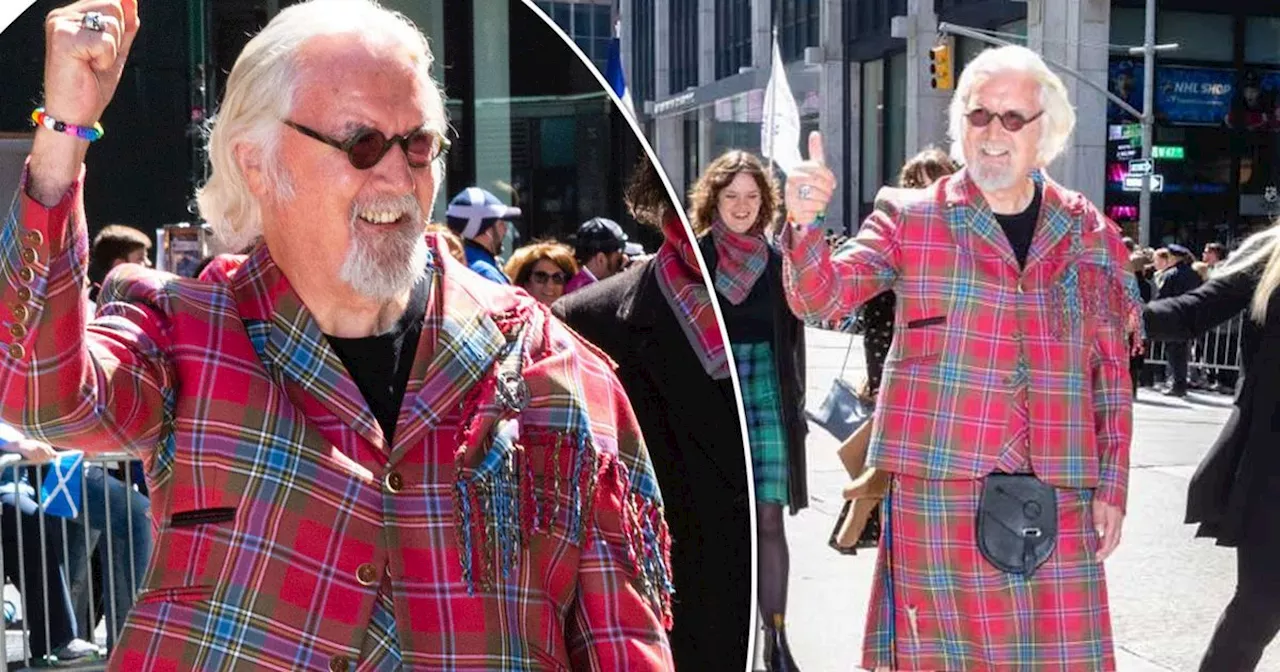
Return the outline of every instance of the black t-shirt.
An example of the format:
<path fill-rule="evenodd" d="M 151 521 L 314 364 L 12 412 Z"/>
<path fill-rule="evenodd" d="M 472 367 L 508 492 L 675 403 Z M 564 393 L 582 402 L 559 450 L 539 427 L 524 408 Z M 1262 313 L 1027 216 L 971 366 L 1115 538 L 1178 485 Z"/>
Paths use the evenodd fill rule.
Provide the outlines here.
<path fill-rule="evenodd" d="M 342 338 L 326 335 L 331 345 L 357 385 L 382 429 L 388 446 L 392 444 L 399 413 L 424 322 L 427 285 L 426 279 L 419 281 L 412 291 L 406 311 L 389 332 L 364 338 Z"/>
<path fill-rule="evenodd" d="M 1023 212 L 1012 215 L 995 214 L 996 218 L 1003 229 L 1011 245 L 1020 266 L 1025 267 L 1026 261 L 1033 238 L 1041 206 L 1041 188 L 1037 185 L 1031 202 Z"/>

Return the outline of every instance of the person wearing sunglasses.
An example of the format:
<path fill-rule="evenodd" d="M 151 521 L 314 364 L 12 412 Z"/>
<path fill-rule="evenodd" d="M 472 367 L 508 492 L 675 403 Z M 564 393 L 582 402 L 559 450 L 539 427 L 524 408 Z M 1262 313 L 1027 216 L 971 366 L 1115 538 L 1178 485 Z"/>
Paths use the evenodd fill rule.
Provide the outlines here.
<path fill-rule="evenodd" d="M 1132 419 L 1129 356 L 1141 343 L 1140 303 L 1120 232 L 1085 197 L 1055 182 L 1044 170 L 1064 149 L 1076 119 L 1066 88 L 1035 51 L 1013 46 L 985 50 L 964 68 L 948 110 L 952 153 L 964 168 L 922 189 L 883 188 L 856 237 L 834 256 L 823 241 L 825 214 L 836 180 L 824 164 L 820 134 L 810 136 L 810 159 L 790 174 L 784 196 L 790 220 L 780 235 L 788 302 L 800 318 L 821 320 L 842 316 L 886 289 L 897 293 L 893 338 L 882 375 L 868 462 L 892 477 L 882 508 L 882 533 L 868 613 L 862 665 L 869 669 L 958 670 L 997 669 L 1115 669 L 1115 663 L 1103 562 L 1117 548 L 1125 512 Z"/>
<path fill-rule="evenodd" d="M 552 241 L 539 241 L 515 250 L 505 266 L 505 271 L 515 285 L 522 288 L 545 305 L 549 306 L 565 293 L 566 284 L 579 270 L 571 248 L 566 245 Z"/>
<path fill-rule="evenodd" d="M 483 279 L 453 257 L 444 238 L 426 231 L 444 171 L 446 109 L 427 40 L 411 21 L 371 0 L 314 0 L 282 9 L 245 47 L 234 64 L 208 141 L 213 173 L 197 195 L 201 215 L 232 250 L 253 243 L 245 258 L 216 282 L 189 280 L 134 264 L 119 265 L 104 280 L 94 317 L 82 297 L 88 244 L 82 199 L 85 157 L 91 141 L 149 143 L 155 138 L 104 136 L 100 120 L 120 81 L 140 22 L 140 0 L 82 0 L 47 14 L 43 104 L 20 192 L 3 223 L 0 290 L 0 416 L 29 435 L 90 453 L 127 449 L 145 464 L 156 536 L 144 583 L 111 652 L 108 669 L 475 670 L 671 670 L 670 536 L 660 489 L 632 408 L 610 362 L 522 290 Z M 473 208 L 477 228 L 512 214 L 505 208 Z"/>

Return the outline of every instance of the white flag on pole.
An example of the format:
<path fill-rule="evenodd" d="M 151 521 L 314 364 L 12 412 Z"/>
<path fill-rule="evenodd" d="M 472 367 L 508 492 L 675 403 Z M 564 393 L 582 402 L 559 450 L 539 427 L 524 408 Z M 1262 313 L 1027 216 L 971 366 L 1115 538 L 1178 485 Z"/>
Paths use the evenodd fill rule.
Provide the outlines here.
<path fill-rule="evenodd" d="M 776 35 L 773 37 L 771 71 L 765 93 L 764 110 L 761 132 L 761 146 L 763 155 L 772 159 L 786 174 L 802 161 L 799 149 L 800 137 L 800 118 L 798 108 L 787 79 Z"/>

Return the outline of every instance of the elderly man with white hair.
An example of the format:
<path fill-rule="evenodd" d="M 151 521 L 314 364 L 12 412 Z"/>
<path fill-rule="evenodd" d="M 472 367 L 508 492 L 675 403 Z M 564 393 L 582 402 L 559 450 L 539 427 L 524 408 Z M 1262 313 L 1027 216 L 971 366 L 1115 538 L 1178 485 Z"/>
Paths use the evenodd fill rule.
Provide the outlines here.
<path fill-rule="evenodd" d="M 0 229 L 0 317 L 7 339 L 0 347 L 0 415 L 43 440 L 93 451 L 129 448 L 144 462 L 158 537 L 144 585 L 109 661 L 112 670 L 398 670 L 671 669 L 669 542 L 658 486 L 633 413 L 609 363 L 526 295 L 469 274 L 424 227 L 442 176 L 447 123 L 426 40 L 412 23 L 368 0 L 314 0 L 282 10 L 246 47 L 234 66 L 209 143 L 214 175 L 198 196 L 202 214 L 232 246 L 260 239 L 234 275 L 217 282 L 192 281 L 132 265 L 121 266 L 103 283 L 97 317 L 89 315 L 81 292 L 86 265 L 86 226 L 82 208 L 83 158 L 118 83 L 139 25 L 138 0 L 84 0 L 49 13 L 46 23 L 45 104 L 32 115 L 39 124 L 17 206 Z"/>
<path fill-rule="evenodd" d="M 793 310 L 803 318 L 835 319 L 888 288 L 897 293 L 897 323 L 883 377 L 869 462 L 890 476 L 883 506 L 883 532 L 865 639 L 863 666 L 898 670 L 1115 669 L 1103 563 L 1118 545 L 1125 508 L 1131 421 L 1128 359 L 1139 308 L 1120 233 L 1083 196 L 1054 182 L 1043 169 L 1062 151 L 1076 120 L 1064 86 L 1035 53 L 1020 46 L 987 50 L 965 67 L 950 107 L 950 132 L 962 170 L 922 190 L 883 189 L 858 235 L 832 257 L 823 241 L 821 222 L 836 181 L 822 163 L 821 137 L 810 137 L 810 160 L 788 179 L 785 196 L 790 221 L 781 234 L 788 298 Z"/>

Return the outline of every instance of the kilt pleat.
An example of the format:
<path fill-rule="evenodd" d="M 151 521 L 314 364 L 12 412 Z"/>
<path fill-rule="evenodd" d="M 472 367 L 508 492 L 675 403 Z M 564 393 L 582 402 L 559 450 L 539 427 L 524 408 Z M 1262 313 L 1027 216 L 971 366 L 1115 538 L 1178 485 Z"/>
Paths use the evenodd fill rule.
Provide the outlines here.
<path fill-rule="evenodd" d="M 732 348 L 742 393 L 753 469 L 756 501 L 785 505 L 789 502 L 787 432 L 783 423 L 776 362 L 769 342 L 733 344 Z"/>
<path fill-rule="evenodd" d="M 1115 663 L 1103 565 L 1093 559 L 1098 543 L 1092 524 L 1092 490 L 1058 488 L 1059 535 L 1054 552 L 1030 579 L 1002 572 L 986 562 L 976 544 L 976 516 L 982 480 L 931 480 L 895 475 L 888 498 L 864 641 L 863 665 L 868 669 L 971 671 L 1004 670 L 1115 670 Z"/>

